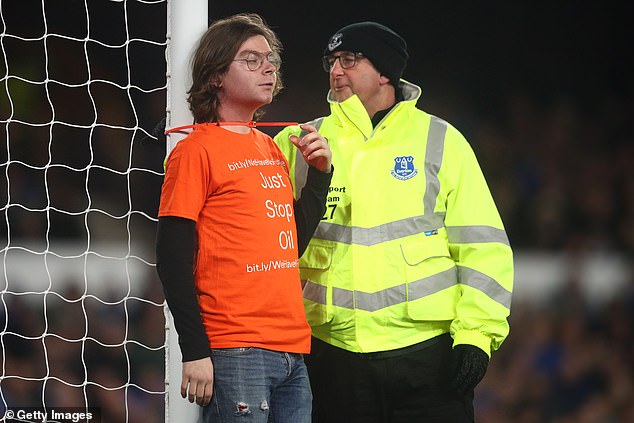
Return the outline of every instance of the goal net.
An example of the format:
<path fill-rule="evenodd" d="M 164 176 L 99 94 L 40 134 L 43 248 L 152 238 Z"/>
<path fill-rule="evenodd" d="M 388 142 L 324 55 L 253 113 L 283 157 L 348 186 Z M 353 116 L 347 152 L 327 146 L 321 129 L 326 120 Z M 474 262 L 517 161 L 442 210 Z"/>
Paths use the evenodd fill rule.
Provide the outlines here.
<path fill-rule="evenodd" d="M 0 421 L 9 421 L 8 413 L 27 407 L 46 410 L 68 407 L 99 412 L 102 422 L 155 422 L 164 420 L 166 403 L 165 370 L 166 341 L 164 300 L 155 269 L 154 242 L 157 210 L 163 174 L 164 140 L 158 140 L 152 129 L 165 117 L 167 85 L 167 0 L 64 0 L 0 0 Z"/>

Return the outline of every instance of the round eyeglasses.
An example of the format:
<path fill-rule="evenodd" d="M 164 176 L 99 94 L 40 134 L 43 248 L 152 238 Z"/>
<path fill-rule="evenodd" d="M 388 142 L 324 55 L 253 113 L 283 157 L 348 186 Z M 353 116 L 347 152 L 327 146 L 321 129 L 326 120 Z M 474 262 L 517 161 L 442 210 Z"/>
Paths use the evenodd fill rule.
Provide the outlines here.
<path fill-rule="evenodd" d="M 276 72 L 280 68 L 281 64 L 281 59 L 278 53 L 272 51 L 267 54 L 262 53 L 254 51 L 249 51 L 245 57 L 237 59 L 234 59 L 234 61 L 238 61 L 245 62 L 247 67 L 251 71 L 255 71 L 261 68 L 265 60 L 272 64 L 275 68 Z"/>
<path fill-rule="evenodd" d="M 331 55 L 322 57 L 322 64 L 325 71 L 329 73 L 333 68 L 336 61 L 339 60 L 340 66 L 344 69 L 348 69 L 353 67 L 357 64 L 357 59 L 365 57 L 362 53 L 354 52 L 344 52 L 339 55 Z"/>

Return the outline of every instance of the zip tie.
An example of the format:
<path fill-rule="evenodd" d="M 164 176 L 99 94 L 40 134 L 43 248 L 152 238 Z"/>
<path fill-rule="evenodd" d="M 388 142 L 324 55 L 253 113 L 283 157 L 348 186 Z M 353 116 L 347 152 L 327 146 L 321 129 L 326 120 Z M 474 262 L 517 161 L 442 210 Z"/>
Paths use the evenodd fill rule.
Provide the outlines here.
<path fill-rule="evenodd" d="M 300 123 L 296 122 L 285 121 L 275 122 L 237 121 L 224 121 L 226 122 L 221 122 L 205 123 L 208 124 L 212 124 L 218 126 L 247 126 L 251 128 L 254 128 L 258 126 L 296 126 Z M 169 129 L 165 131 L 165 135 L 175 132 L 181 132 L 186 129 L 194 128 L 196 126 L 201 124 L 195 124 L 189 125 L 181 126 Z"/>

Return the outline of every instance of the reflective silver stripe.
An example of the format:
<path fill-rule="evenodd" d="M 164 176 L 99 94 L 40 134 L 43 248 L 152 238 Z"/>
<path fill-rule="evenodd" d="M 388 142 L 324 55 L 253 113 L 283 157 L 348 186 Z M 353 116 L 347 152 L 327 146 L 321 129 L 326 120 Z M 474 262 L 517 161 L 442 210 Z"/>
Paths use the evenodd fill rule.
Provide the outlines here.
<path fill-rule="evenodd" d="M 429 296 L 458 284 L 458 280 L 463 284 L 479 290 L 484 293 L 493 300 L 510 309 L 512 294 L 492 278 L 476 270 L 462 266 L 458 266 L 428 277 L 411 282 L 409 285 L 403 284 L 372 293 L 357 291 L 334 287 L 332 288 L 333 294 L 332 304 L 336 306 L 349 309 L 357 309 L 372 312 L 409 301 L 413 301 Z M 323 286 L 307 280 L 304 289 L 304 298 L 325 305 L 327 288 Z"/>
<path fill-rule="evenodd" d="M 457 276 L 457 271 L 455 267 L 453 267 L 447 270 L 431 276 L 411 282 L 409 285 L 409 300 L 411 301 L 426 297 L 440 291 L 455 285 L 458 283 Z"/>
<path fill-rule="evenodd" d="M 395 305 L 404 303 L 408 301 L 408 289 L 410 301 L 425 297 L 457 284 L 457 269 L 453 267 L 445 271 L 410 283 L 408 288 L 407 284 L 403 284 L 375 292 L 370 293 L 333 287 L 333 293 L 332 304 L 339 307 L 350 309 L 357 309 L 372 312 Z M 320 285 L 307 281 L 304 291 L 304 298 L 322 304 L 326 304 L 325 286 Z"/>
<path fill-rule="evenodd" d="M 302 280 L 302 284 L 304 285 L 303 292 L 303 297 L 314 302 L 325 305 L 326 301 L 327 287 L 323 285 L 317 284 L 311 281 L 307 280 Z"/>
<path fill-rule="evenodd" d="M 396 286 L 372 293 L 359 291 L 355 291 L 339 288 L 333 288 L 333 305 L 350 309 L 357 309 L 372 312 L 394 305 L 406 302 L 407 295 L 405 284 Z"/>
<path fill-rule="evenodd" d="M 341 288 L 333 287 L 332 301 L 333 305 L 341 307 L 350 309 L 354 309 L 354 295 L 353 291 Z"/>
<path fill-rule="evenodd" d="M 416 216 L 392 222 L 369 228 L 353 226 L 348 226 L 325 222 L 320 222 L 312 238 L 348 244 L 356 244 L 366 246 L 370 246 L 385 242 L 394 240 L 431 230 L 437 229 L 443 226 L 445 212 L 421 216 Z"/>
<path fill-rule="evenodd" d="M 463 284 L 479 290 L 495 301 L 507 308 L 510 309 L 512 293 L 502 286 L 494 279 L 474 269 L 462 266 L 458 266 L 458 270 L 460 282 Z"/>
<path fill-rule="evenodd" d="M 308 171 L 308 165 L 304 159 L 302 154 L 300 150 L 296 148 L 295 169 L 295 179 L 294 183 L 295 191 L 295 195 L 296 199 L 299 199 L 301 195 L 301 191 L 305 185 Z M 314 126 L 318 131 L 325 117 L 322 117 L 306 123 L 313 126 Z M 298 137 L 301 138 L 307 134 L 308 132 L 302 129 Z"/>
<path fill-rule="evenodd" d="M 510 245 L 506 232 L 503 230 L 489 226 L 479 225 L 480 226 L 475 225 L 473 226 L 447 226 L 446 229 L 449 243 L 455 244 L 472 243 L 479 243 L 498 242 L 506 245 Z"/>
<path fill-rule="evenodd" d="M 438 178 L 438 173 L 442 164 L 444 145 L 445 134 L 447 129 L 447 123 L 444 121 L 432 115 L 429 128 L 426 147 L 425 163 L 426 190 L 423 200 L 424 212 L 425 216 L 434 212 L 437 198 L 440 191 L 440 182 Z"/>

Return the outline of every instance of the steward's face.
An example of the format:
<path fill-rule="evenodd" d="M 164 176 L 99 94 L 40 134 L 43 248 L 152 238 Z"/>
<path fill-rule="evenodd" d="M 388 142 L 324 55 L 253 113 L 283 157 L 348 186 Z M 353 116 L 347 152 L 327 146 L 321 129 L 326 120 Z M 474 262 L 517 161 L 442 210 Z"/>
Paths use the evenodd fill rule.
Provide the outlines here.
<path fill-rule="evenodd" d="M 381 86 L 381 75 L 368 59 L 362 56 L 357 54 L 352 62 L 349 56 L 355 54 L 351 52 L 337 52 L 330 56 L 331 65 L 329 76 L 331 94 L 336 101 L 341 102 L 356 94 L 363 103 L 377 94 Z M 338 58 L 331 62 L 334 57 Z"/>

